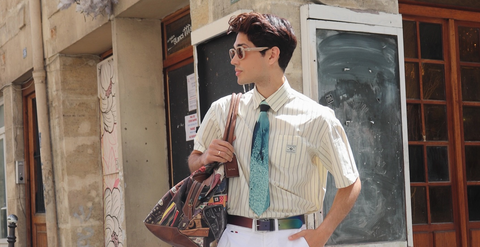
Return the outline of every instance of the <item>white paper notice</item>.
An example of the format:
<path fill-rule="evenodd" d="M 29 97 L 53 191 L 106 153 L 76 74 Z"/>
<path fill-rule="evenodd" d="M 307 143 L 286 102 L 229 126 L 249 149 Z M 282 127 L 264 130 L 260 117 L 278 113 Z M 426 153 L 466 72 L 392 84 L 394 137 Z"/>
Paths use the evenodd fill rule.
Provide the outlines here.
<path fill-rule="evenodd" d="M 186 137 L 186 141 L 190 141 L 194 139 L 196 135 L 196 128 L 198 125 L 198 123 L 197 114 L 193 114 L 185 116 L 185 123 Z"/>
<path fill-rule="evenodd" d="M 188 97 L 189 111 L 192 111 L 197 109 L 197 104 L 196 87 L 195 74 L 191 74 L 187 76 L 187 83 Z"/>

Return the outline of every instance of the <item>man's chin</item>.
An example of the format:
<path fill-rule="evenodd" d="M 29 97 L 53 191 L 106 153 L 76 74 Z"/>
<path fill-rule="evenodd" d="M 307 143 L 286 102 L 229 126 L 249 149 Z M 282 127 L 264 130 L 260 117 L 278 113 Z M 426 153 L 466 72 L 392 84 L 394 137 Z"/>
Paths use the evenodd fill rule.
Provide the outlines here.
<path fill-rule="evenodd" d="M 237 83 L 241 86 L 246 85 L 251 83 L 249 82 L 244 81 L 246 80 L 242 80 L 238 78 L 237 78 Z"/>

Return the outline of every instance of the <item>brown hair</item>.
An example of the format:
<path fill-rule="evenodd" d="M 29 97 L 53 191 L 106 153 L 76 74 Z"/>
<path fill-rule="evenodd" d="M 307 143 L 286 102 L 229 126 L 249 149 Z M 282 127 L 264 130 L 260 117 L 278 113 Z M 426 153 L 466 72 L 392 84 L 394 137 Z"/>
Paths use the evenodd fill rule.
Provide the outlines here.
<path fill-rule="evenodd" d="M 283 18 L 274 15 L 251 12 L 252 13 L 244 13 L 230 18 L 229 23 L 228 33 L 234 32 L 235 33 L 242 33 L 246 34 L 248 39 L 257 47 L 268 47 L 270 48 L 275 46 L 280 49 L 279 66 L 284 72 L 288 64 L 296 47 L 297 40 L 292 27 L 289 21 Z M 262 55 L 264 55 L 266 51 L 262 51 Z"/>

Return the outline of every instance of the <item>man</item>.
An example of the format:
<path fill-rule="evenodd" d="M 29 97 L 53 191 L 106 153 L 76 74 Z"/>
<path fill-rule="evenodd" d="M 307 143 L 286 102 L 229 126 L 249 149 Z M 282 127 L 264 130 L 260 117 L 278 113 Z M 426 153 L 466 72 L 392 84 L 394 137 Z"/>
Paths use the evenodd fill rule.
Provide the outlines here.
<path fill-rule="evenodd" d="M 291 58 L 297 42 L 291 26 L 287 20 L 272 15 L 255 13 L 248 13 L 232 17 L 229 22 L 229 32 L 237 33 L 234 48 L 230 50 L 231 64 L 234 65 L 238 84 L 243 85 L 255 82 L 255 88 L 243 95 L 240 102 L 235 131 L 235 140 L 233 146 L 221 139 L 223 135 L 230 102 L 230 95 L 213 103 L 203 120 L 195 139 L 194 149 L 189 158 L 189 167 L 192 172 L 207 163 L 231 161 L 234 153 L 238 161 L 240 177 L 229 178 L 228 210 L 229 216 L 227 228 L 219 242 L 219 246 L 316 246 L 324 246 L 335 229 L 352 208 L 360 192 L 361 185 L 351 150 L 343 128 L 331 109 L 320 105 L 291 88 L 284 74 L 286 68 Z M 318 228 L 305 230 L 303 215 L 319 211 L 322 207 L 326 183 L 327 171 L 333 174 L 338 191 L 330 211 Z M 262 115 L 268 119 L 267 129 L 257 130 L 256 121 L 261 122 Z M 252 141 L 258 136 L 253 132 L 268 133 L 268 141 Z M 259 148 L 261 142 L 269 144 Z M 268 155 L 261 155 L 266 149 Z"/>

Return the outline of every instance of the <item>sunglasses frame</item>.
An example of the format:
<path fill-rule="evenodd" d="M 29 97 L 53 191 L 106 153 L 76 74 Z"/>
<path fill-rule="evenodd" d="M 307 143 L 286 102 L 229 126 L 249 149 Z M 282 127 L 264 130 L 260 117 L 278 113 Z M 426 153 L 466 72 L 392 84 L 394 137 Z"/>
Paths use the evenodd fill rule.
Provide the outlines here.
<path fill-rule="evenodd" d="M 270 47 L 259 47 L 245 48 L 241 46 L 238 47 L 229 49 L 229 55 L 232 61 L 234 57 L 237 56 L 239 60 L 243 60 L 245 57 L 245 52 L 250 51 L 264 51 L 270 49 Z M 244 55 L 240 57 L 238 54 L 239 54 L 239 52 L 240 52 Z"/>

